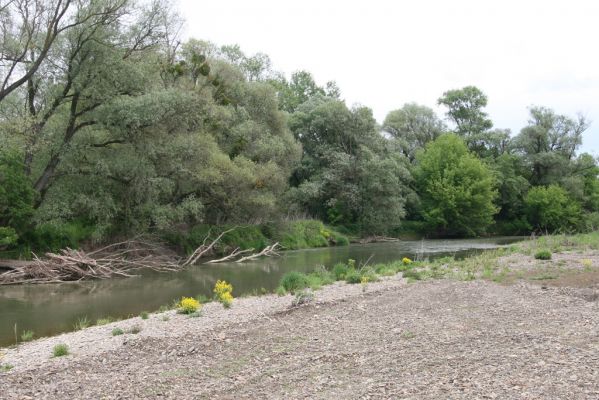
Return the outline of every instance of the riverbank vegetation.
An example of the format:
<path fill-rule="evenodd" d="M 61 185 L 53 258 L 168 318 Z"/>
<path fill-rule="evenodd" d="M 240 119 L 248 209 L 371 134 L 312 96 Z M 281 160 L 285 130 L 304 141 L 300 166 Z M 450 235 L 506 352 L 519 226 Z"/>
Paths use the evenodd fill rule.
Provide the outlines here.
<path fill-rule="evenodd" d="M 589 231 L 599 227 L 599 168 L 595 157 L 577 152 L 589 123 L 583 116 L 571 117 L 541 106 L 530 107 L 530 122 L 517 133 L 495 127 L 485 110 L 488 98 L 480 89 L 470 86 L 441 93 L 438 103 L 446 109 L 445 120 L 427 106 L 410 103 L 390 112 L 380 126 L 367 106 L 348 106 L 334 81 L 320 86 L 309 72 L 299 70 L 288 77 L 273 68 L 267 54 L 246 54 L 236 45 L 218 45 L 193 38 L 182 43 L 177 35 L 183 22 L 166 1 L 102 0 L 58 2 L 40 1 L 10 2 L 0 10 L 3 33 L 0 69 L 0 248 L 3 257 L 29 257 L 31 251 L 44 252 L 67 248 L 90 247 L 144 233 L 157 235 L 182 252 L 191 254 L 208 232 L 219 233 L 231 226 L 243 226 L 223 238 L 222 254 L 233 249 L 259 249 L 278 242 L 286 249 L 347 244 L 347 236 L 418 234 L 428 236 L 464 236 Z"/>

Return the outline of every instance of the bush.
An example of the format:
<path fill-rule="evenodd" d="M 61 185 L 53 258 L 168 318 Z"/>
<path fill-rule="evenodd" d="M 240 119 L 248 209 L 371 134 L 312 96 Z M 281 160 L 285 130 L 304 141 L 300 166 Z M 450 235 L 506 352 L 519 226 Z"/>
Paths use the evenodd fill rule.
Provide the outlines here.
<path fill-rule="evenodd" d="M 145 311 L 140 313 L 140 318 L 144 320 L 146 320 L 150 317 L 149 316 L 148 312 Z"/>
<path fill-rule="evenodd" d="M 116 327 L 118 328 L 114 328 L 111 333 L 112 333 L 112 336 L 116 336 L 123 335 L 124 333 L 124 331 L 120 328 Z"/>
<path fill-rule="evenodd" d="M 556 185 L 551 185 L 547 187 L 538 186 L 530 189 L 525 199 L 526 210 L 528 221 L 532 224 L 535 229 L 545 230 L 550 232 L 571 230 L 578 225 L 581 215 L 580 205 L 576 201 L 572 199 L 564 189 Z"/>
<path fill-rule="evenodd" d="M 16 245 L 19 237 L 15 230 L 10 227 L 0 227 L 0 250 L 13 247 Z"/>
<path fill-rule="evenodd" d="M 303 290 L 301 291 L 296 293 L 295 297 L 292 302 L 292 306 L 295 307 L 306 304 L 308 304 L 313 301 L 314 297 L 314 295 L 312 291 L 308 290 Z"/>
<path fill-rule="evenodd" d="M 227 281 L 218 280 L 215 285 L 214 292 L 217 300 L 226 308 L 230 307 L 234 299 L 232 294 L 233 288 L 231 284 L 226 282 Z"/>
<path fill-rule="evenodd" d="M 69 350 L 67 345 L 65 344 L 58 344 L 54 346 L 53 351 L 53 355 L 54 357 L 58 357 L 65 356 L 69 354 Z"/>
<path fill-rule="evenodd" d="M 350 284 L 354 284 L 361 283 L 362 274 L 357 270 L 352 268 L 353 269 L 348 269 L 347 273 L 345 275 L 345 281 Z"/>
<path fill-rule="evenodd" d="M 346 275 L 349 269 L 349 268 L 346 264 L 342 263 L 338 263 L 334 265 L 332 272 L 335 278 L 335 280 L 345 280 Z"/>
<path fill-rule="evenodd" d="M 542 260 L 549 260 L 552 258 L 552 254 L 551 251 L 544 249 L 545 250 L 541 250 L 535 253 L 535 259 Z"/>
<path fill-rule="evenodd" d="M 280 285 L 287 293 L 291 293 L 293 294 L 298 291 L 305 289 L 309 286 L 309 281 L 307 275 L 294 271 L 287 273 L 281 278 Z"/>
<path fill-rule="evenodd" d="M 193 298 L 189 297 L 182 297 L 181 301 L 179 303 L 178 308 L 178 312 L 182 314 L 191 314 L 197 312 L 201 307 L 201 305 L 199 301 Z"/>

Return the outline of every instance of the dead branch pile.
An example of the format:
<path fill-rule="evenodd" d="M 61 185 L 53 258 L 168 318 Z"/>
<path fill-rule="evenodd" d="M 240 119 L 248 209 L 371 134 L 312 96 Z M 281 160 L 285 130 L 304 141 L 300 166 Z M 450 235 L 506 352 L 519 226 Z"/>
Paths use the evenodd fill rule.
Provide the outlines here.
<path fill-rule="evenodd" d="M 0 285 L 31 283 L 52 283 L 98 279 L 105 279 L 119 276 L 126 277 L 136 276 L 131 272 L 141 269 L 150 269 L 156 271 L 175 271 L 197 263 L 201 259 L 214 254 L 214 249 L 223 236 L 237 228 L 232 228 L 221 233 L 209 243 L 210 232 L 205 238 L 200 246 L 185 260 L 180 259 L 173 251 L 155 239 L 138 239 L 112 244 L 96 250 L 88 252 L 67 248 L 57 253 L 46 253 L 42 259 L 33 253 L 33 260 L 29 262 L 13 263 L 9 271 L 0 274 Z M 254 254 L 238 258 L 244 254 L 251 253 L 254 249 L 241 250 L 237 248 L 228 255 L 222 258 L 209 261 L 207 263 L 215 263 L 235 260 L 239 263 L 266 256 L 279 255 L 280 246 L 278 242 Z"/>
<path fill-rule="evenodd" d="M 117 276 L 133 277 L 132 271 L 138 269 L 151 269 L 157 271 L 172 271 L 180 268 L 180 263 L 175 254 L 160 243 L 140 240 L 131 240 L 113 244 L 91 252 L 80 250 L 67 249 L 61 250 L 59 254 L 47 253 L 41 258 L 34 254 L 34 259 L 30 262 L 13 267 L 10 271 L 0 274 L 0 285 L 24 283 L 46 283 L 76 281 L 92 279 L 105 279 Z"/>

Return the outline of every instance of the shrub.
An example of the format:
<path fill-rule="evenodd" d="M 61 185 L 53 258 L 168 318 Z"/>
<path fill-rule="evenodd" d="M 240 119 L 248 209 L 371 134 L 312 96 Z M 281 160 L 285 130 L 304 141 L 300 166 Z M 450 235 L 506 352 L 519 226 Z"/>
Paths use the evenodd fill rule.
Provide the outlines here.
<path fill-rule="evenodd" d="M 546 230 L 552 232 L 561 230 L 562 231 L 571 229 L 577 225 L 581 216 L 581 209 L 579 204 L 569 196 L 565 189 L 556 185 L 551 185 L 547 187 L 540 186 L 531 188 L 525 198 L 525 202 L 528 221 L 537 229 Z"/>
<path fill-rule="evenodd" d="M 116 327 L 118 328 L 114 328 L 111 333 L 112 333 L 112 336 L 116 336 L 123 335 L 124 333 L 124 331 L 120 328 Z"/>
<path fill-rule="evenodd" d="M 137 325 L 134 325 L 126 332 L 132 334 L 136 334 L 140 333 L 142 329 L 141 326 Z"/>
<path fill-rule="evenodd" d="M 140 318 L 144 320 L 146 320 L 150 317 L 149 316 L 148 312 L 144 311 L 140 313 Z"/>
<path fill-rule="evenodd" d="M 296 293 L 295 297 L 292 302 L 292 306 L 295 307 L 302 305 L 307 304 L 313 301 L 314 297 L 313 291 L 309 290 L 303 290 L 301 291 Z"/>
<path fill-rule="evenodd" d="M 402 262 L 404 265 L 408 265 L 412 264 L 413 261 L 409 258 L 408 257 L 404 257 L 403 259 L 402 257 Z"/>
<path fill-rule="evenodd" d="M 30 330 L 28 330 L 21 333 L 21 341 L 26 342 L 33 340 L 34 336 L 34 332 Z"/>
<path fill-rule="evenodd" d="M 412 270 L 407 270 L 402 273 L 404 278 L 408 279 L 408 281 L 413 280 L 422 280 L 422 276 L 418 271 Z"/>
<path fill-rule="evenodd" d="M 233 288 L 231 284 L 225 281 L 219 280 L 216 283 L 213 291 L 214 291 L 216 298 L 225 308 L 229 308 L 231 305 L 234 299 L 232 294 Z"/>
<path fill-rule="evenodd" d="M 198 311 L 201 307 L 201 305 L 199 301 L 193 298 L 189 297 L 182 297 L 182 298 L 178 305 L 178 312 L 182 314 L 191 314 Z"/>
<path fill-rule="evenodd" d="M 345 280 L 346 275 L 349 269 L 349 268 L 346 264 L 340 263 L 336 263 L 338 264 L 335 264 L 332 271 L 334 276 L 336 280 Z"/>
<path fill-rule="evenodd" d="M 54 346 L 53 351 L 53 355 L 54 357 L 58 357 L 65 356 L 69 354 L 69 350 L 67 345 L 65 344 L 58 344 Z"/>
<path fill-rule="evenodd" d="M 298 291 L 304 289 L 309 286 L 309 281 L 306 275 L 295 271 L 291 271 L 293 272 L 286 273 L 282 278 L 280 282 L 280 286 L 287 292 L 293 294 Z"/>
<path fill-rule="evenodd" d="M 348 270 L 345 276 L 345 281 L 350 284 L 356 284 L 361 282 L 361 280 L 362 276 L 360 272 L 355 269 L 351 268 L 353 269 L 348 269 Z"/>
<path fill-rule="evenodd" d="M 541 250 L 535 253 L 534 258 L 540 260 L 550 260 L 552 257 L 551 251 L 544 249 L 545 250 Z"/>

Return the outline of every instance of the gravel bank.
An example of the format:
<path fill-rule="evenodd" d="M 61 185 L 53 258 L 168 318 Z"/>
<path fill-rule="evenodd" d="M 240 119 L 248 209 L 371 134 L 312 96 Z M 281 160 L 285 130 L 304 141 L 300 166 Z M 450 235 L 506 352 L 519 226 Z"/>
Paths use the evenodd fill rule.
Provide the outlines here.
<path fill-rule="evenodd" d="M 3 361 L 15 365 L 14 371 L 0 375 L 0 398 L 91 398 L 95 399 L 154 398 L 192 399 L 283 398 L 502 398 L 535 399 L 544 398 L 599 399 L 599 303 L 564 294 L 560 289 L 524 284 L 508 286 L 485 282 L 432 281 L 406 285 L 398 276 L 369 286 L 365 294 L 359 285 L 335 284 L 317 292 L 315 303 L 290 310 L 291 297 L 269 296 L 236 300 L 231 310 L 223 310 L 217 303 L 206 306 L 202 317 L 190 318 L 170 313 L 170 321 L 162 321 L 159 315 L 152 315 L 149 320 L 135 319 L 33 342 L 9 351 Z M 137 323 L 143 327 L 141 334 L 109 337 L 113 326 L 126 327 Z M 52 346 L 60 342 L 69 344 L 75 354 L 57 359 L 49 359 Z"/>

